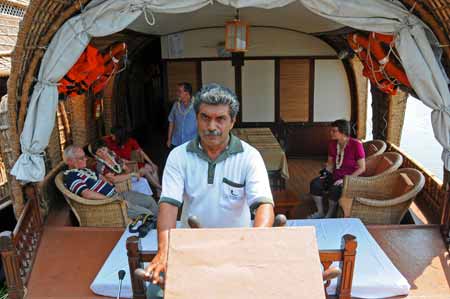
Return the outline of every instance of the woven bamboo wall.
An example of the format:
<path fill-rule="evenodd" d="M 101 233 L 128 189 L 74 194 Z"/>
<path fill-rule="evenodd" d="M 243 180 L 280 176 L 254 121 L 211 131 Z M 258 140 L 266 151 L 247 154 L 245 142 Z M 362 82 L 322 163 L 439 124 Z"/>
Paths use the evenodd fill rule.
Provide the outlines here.
<path fill-rule="evenodd" d="M 403 92 L 399 90 L 395 96 L 389 96 L 387 100 L 389 104 L 388 107 L 388 115 L 387 119 L 388 125 L 386 137 L 386 140 L 392 144 L 398 146 L 400 145 L 401 137 L 404 121 L 406 107 L 408 95 L 408 93 Z"/>
<path fill-rule="evenodd" d="M 368 79 L 362 75 L 363 65 L 358 58 L 355 57 L 349 61 L 355 73 L 355 80 L 357 100 L 357 121 L 356 119 L 358 129 L 356 133 L 358 139 L 366 139 L 366 132 L 367 110 L 368 83 Z"/>
<path fill-rule="evenodd" d="M 14 211 L 16 218 L 20 215 L 22 211 L 24 206 L 23 201 L 23 196 L 22 189 L 19 183 L 11 176 L 9 174 L 10 169 L 13 167 L 16 157 L 14 154 L 14 151 L 12 147 L 12 136 L 10 127 L 9 123 L 8 113 L 7 96 L 4 96 L 0 102 L 0 141 L 1 145 L 0 148 L 3 161 L 6 171 L 6 176 L 8 183 L 7 187 L 3 187 L 3 190 L 7 188 L 10 192 L 10 194 L 16 194 L 13 197 L 14 206 Z"/>
<path fill-rule="evenodd" d="M 388 141 L 392 144 L 399 146 L 401 137 L 408 94 L 401 91 L 398 91 L 397 95 L 393 96 L 385 94 L 372 86 L 371 90 L 372 98 L 373 128 L 373 139 L 380 139 Z"/>
<path fill-rule="evenodd" d="M 61 102 L 61 100 L 58 104 L 57 119 L 57 123 L 59 134 L 59 140 L 61 151 L 62 153 L 66 146 L 72 143 L 71 128 L 69 120 L 69 115 L 67 112 L 68 109 L 66 107 L 68 102 L 66 101 Z"/>
<path fill-rule="evenodd" d="M 92 99 L 90 99 L 84 95 L 79 95 L 74 97 L 70 98 L 69 102 L 70 118 L 71 128 L 73 144 L 81 146 L 88 144 L 96 140 L 97 136 L 97 131 L 96 126 L 93 115 L 93 106 Z"/>
<path fill-rule="evenodd" d="M 387 120 L 387 116 L 389 107 L 388 106 L 387 95 L 379 90 L 375 87 L 371 86 L 371 90 L 370 90 L 372 97 L 372 122 L 373 126 L 372 129 L 373 139 L 379 139 L 386 140 L 388 125 Z"/>
<path fill-rule="evenodd" d="M 50 169 L 53 169 L 56 165 L 62 161 L 61 148 L 60 142 L 59 131 L 58 119 L 56 117 L 55 121 L 55 125 L 52 131 L 50 138 L 49 144 L 46 150 L 47 156 L 48 161 L 49 159 L 49 163 Z"/>
<path fill-rule="evenodd" d="M 113 114 L 113 93 L 114 87 L 115 77 L 112 77 L 105 88 L 103 92 L 103 117 L 105 128 L 105 132 L 107 135 L 109 134 L 111 129 L 114 125 L 113 120 L 114 119 Z"/>

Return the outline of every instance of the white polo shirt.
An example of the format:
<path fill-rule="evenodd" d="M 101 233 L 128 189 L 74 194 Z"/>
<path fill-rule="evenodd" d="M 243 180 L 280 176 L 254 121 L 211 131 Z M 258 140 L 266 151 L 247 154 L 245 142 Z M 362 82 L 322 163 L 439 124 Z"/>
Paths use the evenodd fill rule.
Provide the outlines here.
<path fill-rule="evenodd" d="M 183 204 L 181 219 L 183 227 L 188 227 L 187 220 L 190 216 L 197 216 L 203 227 L 247 227 L 251 225 L 250 210 L 262 203 L 269 203 L 273 205 L 273 201 L 267 171 L 263 160 L 259 152 L 253 147 L 230 134 L 230 143 L 215 161 L 211 160 L 201 148 L 198 137 L 173 149 L 169 156 L 164 169 L 160 202 L 170 203 L 179 207 Z"/>

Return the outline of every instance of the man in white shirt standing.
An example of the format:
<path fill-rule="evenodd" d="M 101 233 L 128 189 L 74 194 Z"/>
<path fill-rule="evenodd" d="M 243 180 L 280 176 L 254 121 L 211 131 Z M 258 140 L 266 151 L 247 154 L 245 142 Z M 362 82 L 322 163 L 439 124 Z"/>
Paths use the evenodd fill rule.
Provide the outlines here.
<path fill-rule="evenodd" d="M 191 216 L 196 216 L 203 227 L 247 227 L 251 226 L 250 210 L 255 210 L 254 227 L 272 227 L 274 219 L 273 201 L 266 168 L 260 153 L 253 147 L 230 134 L 235 122 L 239 107 L 236 95 L 228 89 L 217 84 L 208 84 L 201 89 L 194 100 L 194 108 L 196 113 L 198 130 L 198 137 L 177 147 L 170 153 L 164 170 L 161 197 L 159 202 L 160 208 L 158 218 L 158 252 L 146 270 L 146 278 L 156 284 L 161 284 L 160 273 L 166 271 L 168 247 L 169 230 L 176 227 L 176 221 L 178 210 L 183 203 L 181 220 L 183 227 L 187 227 L 187 219 Z"/>

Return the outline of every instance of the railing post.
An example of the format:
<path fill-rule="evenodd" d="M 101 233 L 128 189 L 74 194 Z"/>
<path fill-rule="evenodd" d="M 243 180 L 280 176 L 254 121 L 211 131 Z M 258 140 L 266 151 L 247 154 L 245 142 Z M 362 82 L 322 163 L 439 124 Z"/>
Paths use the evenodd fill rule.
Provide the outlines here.
<path fill-rule="evenodd" d="M 11 236 L 0 236 L 0 249 L 5 275 L 9 299 L 23 299 L 25 294 L 24 289 L 24 285 L 20 274 L 19 257 L 17 253 L 16 249 L 12 241 Z"/>
<path fill-rule="evenodd" d="M 343 259 L 341 266 L 342 274 L 339 279 L 338 283 L 339 289 L 337 290 L 337 294 L 339 299 L 351 299 L 351 292 L 356 253 L 357 244 L 355 236 L 349 234 L 345 234 L 342 239 Z"/>
<path fill-rule="evenodd" d="M 35 220 L 36 221 L 35 226 L 36 227 L 40 230 L 41 230 L 42 224 L 43 224 L 41 211 L 40 208 L 40 201 L 42 198 L 42 194 L 40 194 L 39 188 L 37 184 L 33 184 L 32 186 L 33 190 L 32 195 L 30 199 L 31 200 L 33 201 L 33 213 L 32 213 Z"/>
<path fill-rule="evenodd" d="M 143 281 L 134 277 L 134 271 L 138 268 L 142 268 L 143 264 L 140 257 L 141 246 L 139 237 L 132 236 L 127 239 L 126 244 L 128 259 L 130 274 L 132 285 L 133 295 L 133 299 L 146 299 L 146 289 L 145 285 Z"/>
<path fill-rule="evenodd" d="M 448 251 L 450 251 L 450 188 L 448 180 L 449 175 L 447 170 L 444 167 L 444 184 L 442 193 L 444 198 L 443 207 L 442 205 L 441 222 L 440 220 L 441 228 L 441 232 Z"/>

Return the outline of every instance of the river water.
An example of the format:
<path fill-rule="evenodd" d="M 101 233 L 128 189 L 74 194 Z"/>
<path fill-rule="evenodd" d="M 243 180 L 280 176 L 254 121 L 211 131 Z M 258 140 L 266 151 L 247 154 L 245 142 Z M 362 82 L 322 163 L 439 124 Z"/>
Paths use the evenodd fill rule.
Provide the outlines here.
<path fill-rule="evenodd" d="M 441 159 L 442 148 L 434 136 L 431 123 L 431 109 L 426 106 L 420 101 L 415 98 L 410 96 L 407 101 L 407 105 L 400 146 L 409 155 L 442 180 L 443 176 L 443 163 Z M 371 121 L 372 117 L 371 100 L 372 102 L 370 91 L 368 96 L 367 127 L 367 134 L 366 139 L 368 140 L 372 139 L 372 126 Z"/>

